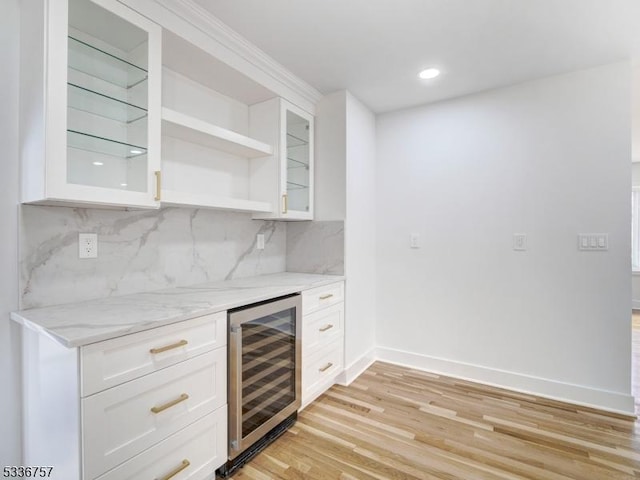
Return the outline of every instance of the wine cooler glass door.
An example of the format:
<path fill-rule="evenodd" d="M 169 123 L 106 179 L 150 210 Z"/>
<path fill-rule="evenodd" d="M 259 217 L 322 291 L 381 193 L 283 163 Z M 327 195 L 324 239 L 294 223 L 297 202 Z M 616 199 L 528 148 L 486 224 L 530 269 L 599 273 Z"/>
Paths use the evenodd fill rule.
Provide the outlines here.
<path fill-rule="evenodd" d="M 230 459 L 238 454 L 263 436 L 298 409 L 300 403 L 299 336 L 300 296 L 295 296 L 231 313 L 230 318 Z"/>

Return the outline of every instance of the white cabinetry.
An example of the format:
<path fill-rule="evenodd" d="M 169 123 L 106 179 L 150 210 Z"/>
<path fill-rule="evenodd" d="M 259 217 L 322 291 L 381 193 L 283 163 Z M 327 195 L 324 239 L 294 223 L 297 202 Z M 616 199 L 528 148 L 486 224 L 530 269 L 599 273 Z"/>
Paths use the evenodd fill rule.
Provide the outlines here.
<path fill-rule="evenodd" d="M 275 205 L 274 210 L 267 214 L 255 214 L 253 218 L 268 219 L 299 220 L 313 220 L 314 140 L 314 120 L 312 115 L 281 98 L 275 98 L 250 106 L 250 134 L 255 138 L 274 145 L 274 156 L 261 158 L 251 165 L 251 192 L 255 199 L 269 202 Z"/>
<path fill-rule="evenodd" d="M 214 479 L 214 471 L 227 460 L 227 390 L 226 311 L 73 349 L 63 347 L 47 337 L 28 329 L 24 329 L 25 409 L 25 461 L 29 464 L 54 465 L 54 478 L 69 480 L 117 479 L 140 478 L 143 473 L 151 478 L 163 478 L 179 469 L 182 473 L 179 478 Z"/>
<path fill-rule="evenodd" d="M 68 204 L 90 204 L 112 206 L 157 207 L 155 174 L 160 168 L 160 132 L 161 30 L 157 25 L 115 0 L 23 0 L 22 6 L 21 44 L 21 139 L 22 201 L 29 203 Z"/>
<path fill-rule="evenodd" d="M 344 282 L 338 282 L 333 284 L 304 291 L 302 295 L 302 310 L 303 314 L 302 333 L 302 409 L 334 384 L 338 375 L 343 372 L 344 360 Z"/>

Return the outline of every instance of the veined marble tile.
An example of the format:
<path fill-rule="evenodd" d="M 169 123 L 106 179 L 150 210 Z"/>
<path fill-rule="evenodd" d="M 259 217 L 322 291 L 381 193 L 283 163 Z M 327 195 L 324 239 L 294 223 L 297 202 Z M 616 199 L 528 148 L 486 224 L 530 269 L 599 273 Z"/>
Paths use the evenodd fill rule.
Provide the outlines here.
<path fill-rule="evenodd" d="M 233 280 L 206 283 L 88 301 L 13 312 L 11 316 L 14 320 L 50 336 L 66 346 L 75 347 L 92 343 L 232 308 L 266 300 L 343 280 L 343 276 L 332 276 L 282 272 L 274 274 L 249 277 Z"/>
<path fill-rule="evenodd" d="M 232 279 L 284 271 L 286 267 L 286 225 L 281 222 L 251 220 L 250 214 L 198 209 L 169 208 L 145 211 L 129 211 L 22 205 L 21 210 L 20 259 L 22 308 L 40 307 L 206 282 Z M 78 233 L 98 233 L 98 259 L 78 259 Z M 257 233 L 265 233 L 265 250 L 256 250 L 255 245 Z"/>
<path fill-rule="evenodd" d="M 339 275 L 344 275 L 344 221 L 313 221 L 311 222 L 290 222 L 287 226 L 287 271 L 309 273 Z"/>

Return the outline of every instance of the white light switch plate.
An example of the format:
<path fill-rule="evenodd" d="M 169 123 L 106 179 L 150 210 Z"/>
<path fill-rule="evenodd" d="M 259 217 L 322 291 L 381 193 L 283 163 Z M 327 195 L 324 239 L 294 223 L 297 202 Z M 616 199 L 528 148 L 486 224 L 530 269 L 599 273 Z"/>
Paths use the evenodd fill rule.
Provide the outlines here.
<path fill-rule="evenodd" d="M 519 233 L 515 233 L 514 235 L 513 233 L 513 250 L 518 251 L 526 251 L 527 249 L 527 238 L 526 234 Z"/>
<path fill-rule="evenodd" d="M 604 233 L 593 233 L 591 234 L 578 234 L 578 250 L 583 251 L 608 251 L 608 234 Z"/>

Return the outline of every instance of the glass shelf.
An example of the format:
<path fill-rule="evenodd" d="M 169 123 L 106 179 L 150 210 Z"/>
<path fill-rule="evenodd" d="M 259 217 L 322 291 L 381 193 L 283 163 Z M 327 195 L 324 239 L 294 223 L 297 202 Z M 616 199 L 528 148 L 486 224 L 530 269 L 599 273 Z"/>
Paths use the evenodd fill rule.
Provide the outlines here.
<path fill-rule="evenodd" d="M 309 164 L 305 162 L 288 157 L 287 160 L 287 167 L 290 169 L 300 168 L 304 168 L 308 169 L 309 168 Z"/>
<path fill-rule="evenodd" d="M 147 110 L 143 108 L 91 90 L 68 82 L 68 106 L 74 109 L 86 112 L 121 122 L 127 123 L 131 123 L 141 119 L 147 117 Z"/>
<path fill-rule="evenodd" d="M 148 76 L 147 70 L 92 46 L 69 35 L 68 40 L 68 67 L 86 74 L 127 89 L 132 87 L 146 80 Z"/>
<path fill-rule="evenodd" d="M 146 155 L 147 149 L 143 147 L 125 143 L 93 135 L 72 130 L 67 130 L 67 141 L 68 147 L 88 151 L 126 159 L 130 159 Z"/>
<path fill-rule="evenodd" d="M 308 189 L 309 187 L 306 185 L 304 185 L 297 183 L 289 181 L 287 181 L 287 189 L 290 190 Z"/>
<path fill-rule="evenodd" d="M 305 140 L 289 133 L 287 133 L 287 148 L 305 146 L 309 144 L 308 140 Z"/>

